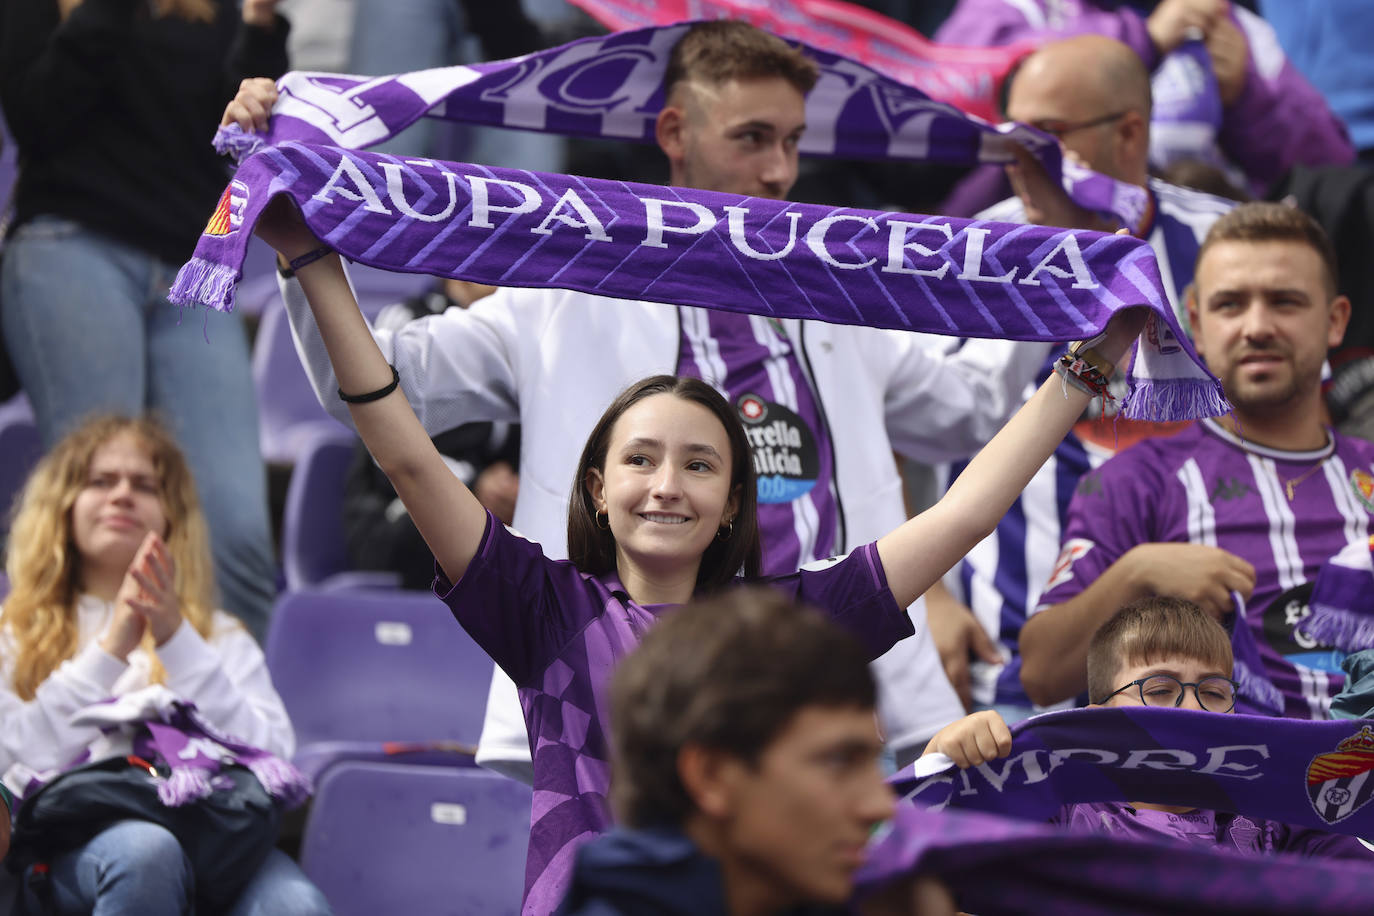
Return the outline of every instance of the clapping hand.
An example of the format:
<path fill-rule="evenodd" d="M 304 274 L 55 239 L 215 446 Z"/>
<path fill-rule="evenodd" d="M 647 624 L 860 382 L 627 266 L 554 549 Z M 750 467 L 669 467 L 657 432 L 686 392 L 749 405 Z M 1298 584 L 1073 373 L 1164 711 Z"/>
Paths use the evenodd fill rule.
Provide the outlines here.
<path fill-rule="evenodd" d="M 151 632 L 155 645 L 163 645 L 176 631 L 183 620 L 175 589 L 175 567 L 170 552 L 161 537 L 150 531 L 145 537 L 136 554 L 116 595 L 114 613 L 101 644 L 104 649 L 122 660 L 138 645 L 146 629 Z"/>

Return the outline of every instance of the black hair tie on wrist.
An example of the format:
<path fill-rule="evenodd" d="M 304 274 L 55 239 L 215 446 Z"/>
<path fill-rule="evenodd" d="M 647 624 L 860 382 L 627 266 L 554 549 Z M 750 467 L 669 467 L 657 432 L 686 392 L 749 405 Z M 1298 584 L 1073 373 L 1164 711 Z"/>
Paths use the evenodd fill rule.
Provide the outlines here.
<path fill-rule="evenodd" d="M 392 381 L 387 385 L 373 391 L 356 395 L 348 395 L 338 388 L 338 397 L 344 402 L 352 404 L 367 403 L 375 401 L 387 396 L 397 389 L 399 382 L 399 374 L 394 365 L 389 365 L 393 376 Z"/>
<path fill-rule="evenodd" d="M 320 247 L 298 257 L 290 260 L 288 268 L 292 274 L 332 253 L 334 250 L 327 245 L 321 245 Z"/>

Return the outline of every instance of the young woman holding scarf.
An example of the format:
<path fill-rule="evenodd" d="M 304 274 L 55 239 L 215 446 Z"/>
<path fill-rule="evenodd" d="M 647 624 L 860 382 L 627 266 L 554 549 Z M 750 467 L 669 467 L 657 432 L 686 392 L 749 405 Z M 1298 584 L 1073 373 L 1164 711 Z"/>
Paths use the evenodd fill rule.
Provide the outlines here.
<path fill-rule="evenodd" d="M 377 347 L 357 306 L 339 259 L 311 233 L 289 202 L 277 200 L 256 227 L 300 278 L 359 433 L 410 512 L 437 561 L 436 593 L 519 687 L 534 757 L 534 812 L 527 866 L 525 912 L 552 912 L 566 887 L 575 845 L 609 826 L 605 693 L 611 667 L 632 648 L 656 617 L 702 593 L 730 586 L 757 568 L 756 484 L 744 430 L 723 398 L 701 381 L 659 375 L 631 386 L 611 405 L 591 433 L 578 468 L 569 516 L 569 561 L 549 561 L 535 545 L 505 530 L 448 469 L 398 389 L 401 380 Z M 766 583 L 826 612 L 861 639 L 874 658 L 912 631 L 905 609 L 993 526 L 1088 402 L 1088 386 L 1071 367 L 1066 377 L 1050 379 L 972 463 L 939 504 L 884 537 L 841 558 Z M 1093 343 L 1092 359 L 1115 362 L 1124 356 L 1142 326 L 1145 312 L 1134 308 L 1113 319 L 1105 335 Z"/>

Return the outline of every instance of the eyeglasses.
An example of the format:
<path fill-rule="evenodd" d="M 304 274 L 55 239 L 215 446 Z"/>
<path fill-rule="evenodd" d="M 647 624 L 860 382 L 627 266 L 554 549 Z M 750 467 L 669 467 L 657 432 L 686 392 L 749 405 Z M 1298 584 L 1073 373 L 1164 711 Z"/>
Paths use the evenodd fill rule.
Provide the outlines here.
<path fill-rule="evenodd" d="M 1217 675 L 1205 678 L 1198 682 L 1182 682 L 1171 676 L 1161 674 L 1135 680 L 1118 689 L 1101 700 L 1099 705 L 1104 704 L 1113 697 L 1136 687 L 1143 705 L 1159 707 L 1179 707 L 1183 701 L 1185 688 L 1191 687 L 1200 706 L 1206 711 L 1222 713 L 1228 712 L 1235 707 L 1238 685 L 1234 680 Z"/>
<path fill-rule="evenodd" d="M 1061 140 L 1067 135 L 1077 131 L 1110 123 L 1124 117 L 1130 111 L 1124 110 L 1118 112 L 1079 122 L 1072 122 L 1056 119 L 1042 119 L 1029 122 L 1032 126 Z"/>

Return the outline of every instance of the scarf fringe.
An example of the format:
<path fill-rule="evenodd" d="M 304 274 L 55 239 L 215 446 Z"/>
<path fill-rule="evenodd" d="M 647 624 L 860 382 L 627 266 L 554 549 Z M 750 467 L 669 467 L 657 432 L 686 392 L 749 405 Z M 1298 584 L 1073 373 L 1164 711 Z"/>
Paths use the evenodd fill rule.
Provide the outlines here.
<path fill-rule="evenodd" d="M 274 756 L 267 756 L 248 761 L 246 765 L 272 797 L 280 802 L 288 810 L 298 807 L 307 801 L 313 790 L 308 778 L 290 763 Z"/>
<path fill-rule="evenodd" d="M 266 141 L 262 134 L 246 132 L 236 123 L 226 126 L 220 126 L 217 130 L 212 142 L 214 149 L 221 155 L 227 155 L 239 162 L 266 146 Z"/>
<path fill-rule="evenodd" d="M 1219 382 L 1206 378 L 1181 378 L 1153 379 L 1136 374 L 1131 392 L 1123 402 L 1121 415 L 1128 419 L 1161 422 L 1168 422 L 1193 419 L 1204 416 L 1219 416 L 1229 413 L 1232 409 Z"/>
<path fill-rule="evenodd" d="M 241 274 L 236 268 L 199 257 L 194 257 L 182 266 L 168 294 L 168 298 L 171 302 L 182 305 L 203 304 L 222 312 L 232 312 L 235 300 L 235 288 Z"/>
<path fill-rule="evenodd" d="M 1266 677 L 1253 671 L 1244 661 L 1235 658 L 1233 666 L 1233 677 L 1239 686 L 1239 692 L 1259 705 L 1271 710 L 1276 714 L 1282 714 L 1284 706 L 1282 694 Z"/>
<path fill-rule="evenodd" d="M 160 782 L 158 788 L 158 795 L 163 804 L 173 808 L 210 796 L 212 790 L 209 772 L 199 767 L 173 767 L 169 776 Z"/>
<path fill-rule="evenodd" d="M 1300 633 L 1324 645 L 1332 646 L 1348 653 L 1374 648 L 1374 619 L 1345 610 L 1323 605 L 1314 605 L 1309 615 L 1296 624 L 1295 630 Z"/>

